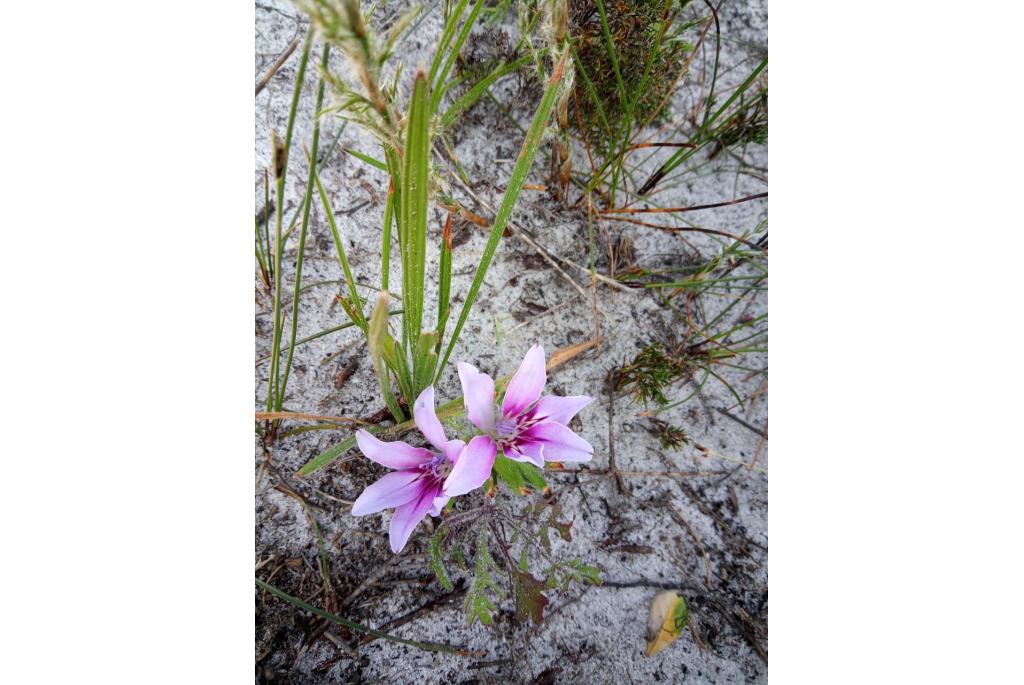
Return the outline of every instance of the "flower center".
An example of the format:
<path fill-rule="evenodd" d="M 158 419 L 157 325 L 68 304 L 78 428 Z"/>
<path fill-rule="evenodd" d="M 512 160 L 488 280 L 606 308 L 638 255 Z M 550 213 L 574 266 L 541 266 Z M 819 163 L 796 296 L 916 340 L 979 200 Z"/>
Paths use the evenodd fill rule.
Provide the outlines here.
<path fill-rule="evenodd" d="M 451 463 L 447 460 L 443 454 L 435 454 L 431 461 L 421 466 L 422 469 L 430 471 L 434 477 L 442 479 L 446 478 L 449 474 L 452 468 Z"/>
<path fill-rule="evenodd" d="M 499 439 L 506 440 L 513 438 L 516 434 L 518 427 L 518 422 L 514 420 L 506 418 L 503 418 L 496 423 L 496 432 Z"/>

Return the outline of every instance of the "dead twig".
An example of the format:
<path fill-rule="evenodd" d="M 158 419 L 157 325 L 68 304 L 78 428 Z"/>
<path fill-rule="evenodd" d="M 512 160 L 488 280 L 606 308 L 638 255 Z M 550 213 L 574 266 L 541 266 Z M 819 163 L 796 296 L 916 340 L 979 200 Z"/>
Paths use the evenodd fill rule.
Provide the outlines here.
<path fill-rule="evenodd" d="M 617 468 L 615 454 L 614 427 L 614 387 L 613 378 L 615 371 L 613 370 L 608 373 L 607 391 L 608 399 L 608 433 L 609 445 L 608 460 L 609 464 L 608 469 L 608 473 L 614 478 L 617 490 L 621 494 L 628 494 L 623 480 Z"/>
<path fill-rule="evenodd" d="M 344 608 L 348 606 L 359 596 L 369 588 L 379 582 L 389 571 L 393 569 L 395 562 L 405 559 L 427 558 L 422 554 L 402 556 L 394 553 L 391 558 L 372 573 L 345 598 L 341 602 L 340 607 Z"/>
<path fill-rule="evenodd" d="M 757 449 L 748 467 L 752 470 L 756 467 L 761 455 L 767 440 L 767 434 L 763 434 Z"/>
<path fill-rule="evenodd" d="M 614 217 L 616 220 L 628 223 L 673 233 L 690 232 L 696 232 L 725 237 L 741 243 L 759 251 L 767 251 L 764 247 L 755 243 L 727 232 L 709 228 L 690 226 L 685 226 L 675 227 L 622 217 Z M 611 220 L 611 217 L 602 217 L 606 220 Z"/>
<path fill-rule="evenodd" d="M 578 264 L 570 259 L 561 257 L 556 258 L 571 266 L 590 275 L 597 280 L 604 284 L 624 292 L 633 292 L 635 289 L 616 280 Z"/>
<path fill-rule="evenodd" d="M 703 477 L 713 477 L 725 475 L 728 471 L 656 471 L 626 470 L 616 469 L 615 473 L 624 478 L 669 478 L 673 479 Z M 549 475 L 572 474 L 587 474 L 604 477 L 612 477 L 614 473 L 603 469 L 574 469 L 568 470 L 546 469 L 545 473 Z M 581 485 L 598 479 L 589 479 L 576 485 Z"/>
<path fill-rule="evenodd" d="M 528 318 L 507 330 L 505 334 L 510 334 L 516 330 L 530 324 L 539 319 L 549 315 L 566 307 L 572 304 L 576 301 L 576 297 L 574 295 L 572 298 L 560 304 L 547 309 L 535 315 Z"/>
<path fill-rule="evenodd" d="M 759 199 L 767 198 L 769 192 L 764 192 L 745 197 L 723 202 L 692 206 L 688 207 L 654 208 L 616 208 L 604 210 L 601 213 L 605 215 L 624 214 L 665 213 L 676 213 L 709 209 L 733 205 Z"/>
<path fill-rule="evenodd" d="M 257 96 L 266 86 L 276 73 L 287 60 L 299 45 L 301 36 L 297 35 L 278 58 L 270 67 L 263 77 L 255 84 L 255 95 Z"/>
<path fill-rule="evenodd" d="M 465 593 L 464 589 L 449 592 L 430 600 L 421 606 L 398 618 L 384 624 L 378 629 L 384 631 L 391 631 L 417 619 L 421 616 L 454 603 L 462 598 Z M 466 656 L 486 656 L 486 652 L 471 651 L 464 648 L 457 648 Z M 379 638 L 367 635 L 360 640 L 360 644 L 366 644 Z"/>
<path fill-rule="evenodd" d="M 504 666 L 512 663 L 512 659 L 496 659 L 498 660 L 483 661 L 474 663 L 467 666 L 467 669 L 473 670 L 499 666 Z"/>
<path fill-rule="evenodd" d="M 335 423 L 344 423 L 366 425 L 367 421 L 350 417 L 323 415 L 300 412 L 279 411 L 281 412 L 255 412 L 255 418 L 257 421 L 266 420 L 280 420 L 285 419 L 323 421 Z"/>
<path fill-rule="evenodd" d="M 728 418 L 745 427 L 757 434 L 763 438 L 767 438 L 767 433 L 763 430 L 734 415 L 728 411 L 724 409 L 716 407 L 717 411 Z"/>
<path fill-rule="evenodd" d="M 712 588 L 712 573 L 710 557 L 702 541 L 697 535 L 679 509 L 669 500 L 669 511 L 674 520 L 686 530 L 694 541 L 702 555 L 705 563 L 706 581 L 706 585 L 709 592 Z"/>
<path fill-rule="evenodd" d="M 323 632 L 323 636 L 327 639 L 346 655 L 353 660 L 358 660 L 359 656 L 358 650 L 344 641 L 339 637 L 335 635 L 329 630 Z"/>

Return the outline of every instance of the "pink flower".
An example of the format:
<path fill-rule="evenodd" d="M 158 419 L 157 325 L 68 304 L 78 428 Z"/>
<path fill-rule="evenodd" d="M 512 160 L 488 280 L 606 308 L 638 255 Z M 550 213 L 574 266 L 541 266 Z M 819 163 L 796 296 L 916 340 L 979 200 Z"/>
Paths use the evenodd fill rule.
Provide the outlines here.
<path fill-rule="evenodd" d="M 495 407 L 494 380 L 471 365 L 459 362 L 458 367 L 468 419 L 485 434 L 472 438 L 466 447 L 456 468 L 474 474 L 464 482 L 475 482 L 480 473 L 489 474 L 499 447 L 507 458 L 541 467 L 545 461 L 590 461 L 594 447 L 567 427 L 572 418 L 594 399 L 588 396 L 540 396 L 546 381 L 545 356 L 542 346 L 536 344 L 527 353 L 520 367 L 510 381 L 500 409 Z M 447 495 L 461 494 L 458 483 L 446 483 L 444 490 Z"/>
<path fill-rule="evenodd" d="M 388 508 L 395 508 L 389 531 L 391 549 L 397 554 L 403 549 L 413 530 L 426 515 L 439 516 L 450 497 L 470 491 L 483 484 L 490 472 L 477 482 L 475 470 L 461 467 L 465 443 L 460 440 L 447 440 L 442 426 L 435 413 L 433 387 L 427 387 L 414 402 L 413 412 L 416 425 L 429 442 L 438 452 L 410 445 L 401 441 L 383 442 L 364 430 L 359 430 L 356 435 L 358 446 L 366 457 L 395 471 L 385 475 L 364 490 L 352 506 L 352 515 L 359 516 L 375 513 Z"/>

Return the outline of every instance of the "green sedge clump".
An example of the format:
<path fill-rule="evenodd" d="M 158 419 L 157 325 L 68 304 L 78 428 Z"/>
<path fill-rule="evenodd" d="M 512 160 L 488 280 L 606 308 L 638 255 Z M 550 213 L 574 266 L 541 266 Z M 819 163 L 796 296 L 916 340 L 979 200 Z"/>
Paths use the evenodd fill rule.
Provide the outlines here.
<path fill-rule="evenodd" d="M 664 391 L 681 378 L 688 377 L 690 370 L 686 360 L 672 355 L 658 342 L 649 345 L 635 357 L 632 362 L 620 368 L 615 375 L 615 389 L 630 391 L 636 400 L 646 405 L 652 403 L 662 406 L 670 403 Z"/>
<path fill-rule="evenodd" d="M 711 156 L 715 156 L 724 148 L 741 148 L 750 144 L 766 144 L 768 139 L 768 89 L 766 83 L 751 97 L 746 98 L 741 97 L 735 115 L 729 119 L 716 136 L 716 146 Z"/>
<path fill-rule="evenodd" d="M 684 27 L 673 22 L 683 8 L 675 3 L 662 0 L 623 0 L 596 2 L 589 0 L 569 0 L 569 29 L 584 78 L 578 79 L 570 121 L 594 148 L 601 150 L 618 139 L 617 133 L 625 126 L 657 119 L 682 76 L 687 58 L 694 47 L 682 38 Z"/>

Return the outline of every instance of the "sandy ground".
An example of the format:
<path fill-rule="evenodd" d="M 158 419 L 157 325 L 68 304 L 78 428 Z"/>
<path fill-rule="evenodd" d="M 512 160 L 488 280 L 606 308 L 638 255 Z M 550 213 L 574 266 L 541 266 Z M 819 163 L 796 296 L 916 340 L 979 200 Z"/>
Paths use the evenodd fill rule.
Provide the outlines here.
<path fill-rule="evenodd" d="M 714 453 L 708 458 L 691 446 L 664 450 L 638 405 L 625 395 L 616 396 L 610 431 L 605 375 L 655 339 L 667 340 L 678 325 L 649 291 L 598 287 L 603 343 L 549 376 L 548 393 L 595 395 L 598 399 L 582 413 L 580 433 L 595 446 L 594 469 L 606 468 L 612 439 L 619 469 L 656 472 L 700 470 L 726 474 L 694 478 L 628 477 L 624 494 L 609 477 L 553 475 L 554 490 L 588 479 L 560 496 L 564 512 L 575 519 L 572 542 L 557 544 L 555 553 L 598 566 L 605 584 L 547 593 L 551 601 L 541 626 L 515 624 L 507 601 L 493 626 L 467 625 L 459 591 L 448 596 L 425 564 L 428 525 L 418 527 L 402 556 L 393 560 L 387 542 L 388 513 L 355 519 L 346 505 L 384 471 L 354 451 L 322 473 L 297 481 L 293 471 L 347 434 L 340 431 L 312 431 L 281 440 L 268 452 L 256 440 L 256 575 L 321 607 L 324 603 L 316 539 L 303 504 L 281 490 L 291 489 L 306 500 L 326 540 L 333 592 L 340 602 L 371 575 L 380 578 L 338 613 L 409 639 L 440 641 L 481 653 L 473 658 L 436 654 L 378 640 L 349 649 L 355 638 L 335 626 L 325 636 L 322 623 L 273 598 L 256 593 L 256 682 L 535 683 L 759 682 L 766 679 L 767 662 L 755 649 L 767 651 L 767 448 L 759 434 L 720 413 L 724 408 L 760 430 L 767 426 L 767 392 L 740 408 L 720 384 L 708 384 L 697 397 L 664 416 Z M 588 293 L 586 299 L 528 245 L 513 236 L 502 242 L 452 360 L 464 360 L 497 377 L 513 372 L 529 346 L 540 342 L 548 352 L 592 339 L 595 327 L 588 274 L 565 265 L 566 274 Z M 292 410 L 362 418 L 382 408 L 366 349 L 357 331 L 349 328 L 298 348 L 284 406 Z M 379 282 L 379 236 L 386 176 L 340 150 L 342 146 L 375 153 L 374 141 L 350 124 L 321 176 L 331 197 L 357 281 Z M 453 136 L 455 150 L 481 198 L 497 207 L 523 135 L 493 105 L 483 104 L 468 115 Z M 588 252 L 586 217 L 566 210 L 543 192 L 523 192 L 512 221 L 529 230 L 551 254 L 585 264 Z M 757 1 L 722 8 L 725 83 L 739 82 L 767 43 L 767 8 Z M 296 53 L 256 99 L 254 202 L 263 206 L 262 168 L 270 165 L 270 130 L 284 131 L 298 57 Z M 683 588 L 706 650 L 688 632 L 655 658 L 645 657 L 647 608 L 661 586 Z M 607 243 L 631 237 L 637 263 L 661 264 L 690 250 L 682 239 L 651 229 L 611 221 L 598 231 L 598 270 L 608 272 Z M 263 0 L 256 8 L 256 75 L 260 76 L 301 28 L 291 3 Z M 696 205 L 763 192 L 766 184 L 749 176 L 726 172 L 698 175 L 663 199 L 676 205 Z M 298 315 L 299 337 L 345 322 L 344 312 L 334 302 L 337 283 L 314 285 L 302 295 Z M 306 248 L 304 284 L 342 278 L 323 214 L 314 211 Z M 487 236 L 468 222 L 455 224 L 454 305 L 460 306 Z M 703 212 L 698 224 L 740 233 L 767 218 L 766 199 Z M 442 23 L 436 2 L 420 28 L 397 51 L 408 66 L 427 60 Z M 537 101 L 515 76 L 496 87 L 497 96 L 525 126 Z M 256 282 L 256 357 L 270 352 L 271 301 Z M 299 150 L 311 137 L 315 79 L 308 74 L 294 136 Z M 306 164 L 296 162 L 289 167 L 287 217 L 301 200 Z M 686 112 L 698 90 L 699 60 L 673 103 L 674 112 Z M 453 363 L 436 389 L 440 402 L 461 394 Z M 746 401 L 762 383 L 738 372 L 726 374 Z M 435 260 L 444 214 L 436 209 L 430 228 L 428 263 Z M 718 247 L 710 237 L 688 233 L 685 238 L 707 258 Z M 255 365 L 257 409 L 264 396 L 268 362 Z M 767 149 L 747 149 L 745 157 L 767 168 Z M 538 161 L 529 182 L 545 183 L 546 165 Z M 456 186 L 456 195 L 479 214 L 489 214 Z M 321 140 L 333 139 L 339 122 L 326 120 Z M 741 635 L 744 616 L 765 633 Z M 479 490 L 459 504 L 465 509 L 484 502 Z M 750 461 L 760 448 L 758 469 L 736 468 L 737 461 Z M 386 4 L 375 21 L 386 21 L 400 10 Z M 694 386 L 683 384 L 673 389 L 674 400 L 689 395 Z M 767 311 L 766 294 L 749 310 L 753 316 Z M 767 355 L 755 355 L 745 365 L 766 368 Z M 285 264 L 294 264 L 295 238 L 285 251 Z M 501 492 L 499 501 L 518 506 L 522 500 Z"/>

